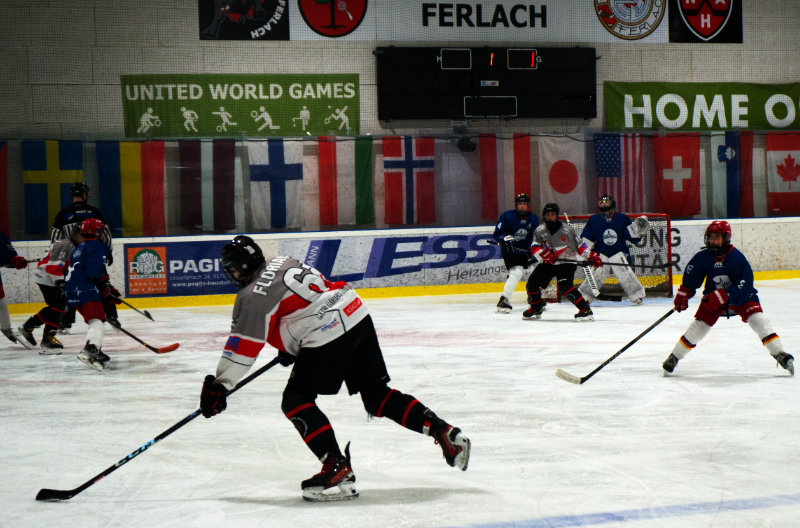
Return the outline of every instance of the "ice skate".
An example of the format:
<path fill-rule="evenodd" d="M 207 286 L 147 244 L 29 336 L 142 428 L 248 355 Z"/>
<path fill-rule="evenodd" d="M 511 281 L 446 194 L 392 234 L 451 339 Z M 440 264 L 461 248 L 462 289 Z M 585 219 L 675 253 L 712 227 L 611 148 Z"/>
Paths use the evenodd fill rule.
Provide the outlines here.
<path fill-rule="evenodd" d="M 670 354 L 668 358 L 664 362 L 662 366 L 663 370 L 665 371 L 665 375 L 670 374 L 674 371 L 674 369 L 679 361 L 679 359 L 674 354 Z"/>
<path fill-rule="evenodd" d="M 643 301 L 643 299 L 642 298 L 638 298 L 636 299 L 632 299 L 631 301 L 632 305 L 637 306 L 638 306 L 642 305 Z"/>
<path fill-rule="evenodd" d="M 46 333 L 43 337 L 40 346 L 40 355 L 58 355 L 62 354 L 63 344 L 55 337 L 55 333 Z"/>
<path fill-rule="evenodd" d="M 523 320 L 536 320 L 540 319 L 541 315 L 545 310 L 545 306 L 543 302 L 541 302 L 535 306 L 530 305 L 528 309 L 523 312 L 522 316 Z"/>
<path fill-rule="evenodd" d="M 7 329 L 2 329 L 2 332 L 11 342 L 16 343 L 17 339 L 14 335 L 13 331 L 9 328 Z"/>
<path fill-rule="evenodd" d="M 790 373 L 792 377 L 794 374 L 793 359 L 794 359 L 792 355 L 784 352 L 780 352 L 772 357 L 774 357 L 780 366 Z"/>
<path fill-rule="evenodd" d="M 508 301 L 510 301 L 504 296 L 502 296 L 497 304 L 497 310 L 496 308 L 497 313 L 504 313 L 502 314 L 509 313 L 512 309 L 512 307 Z"/>
<path fill-rule="evenodd" d="M 468 466 L 471 447 L 471 442 L 459 429 L 448 424 L 429 410 L 425 412 L 431 419 L 431 425 L 428 433 L 441 448 L 445 459 L 448 465 L 466 471 Z"/>
<path fill-rule="evenodd" d="M 37 343 L 33 335 L 33 328 L 29 328 L 24 326 L 19 326 L 16 335 L 18 342 L 30 350 L 34 349 Z"/>
<path fill-rule="evenodd" d="M 576 321 L 585 322 L 590 322 L 594 321 L 592 308 L 587 307 L 587 308 L 578 312 L 574 317 Z"/>
<path fill-rule="evenodd" d="M 87 344 L 81 352 L 76 357 L 87 365 L 96 370 L 101 371 L 104 369 L 105 365 L 102 359 L 103 356 L 108 357 L 101 353 L 95 345 Z"/>
<path fill-rule="evenodd" d="M 323 465 L 322 470 L 312 477 L 302 482 L 301 486 L 303 499 L 312 502 L 323 502 L 349 500 L 355 499 L 359 495 L 354 485 L 356 480 L 350 461 L 349 441 L 344 451 L 344 456 L 336 453 L 329 453 L 322 459 Z M 339 490 L 325 494 L 325 491 L 335 487 Z"/>

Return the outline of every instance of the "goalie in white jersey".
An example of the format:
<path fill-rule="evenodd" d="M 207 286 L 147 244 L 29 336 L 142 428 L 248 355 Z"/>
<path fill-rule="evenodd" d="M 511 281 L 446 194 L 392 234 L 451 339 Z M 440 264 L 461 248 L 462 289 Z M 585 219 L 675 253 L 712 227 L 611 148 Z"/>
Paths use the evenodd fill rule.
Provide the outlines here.
<path fill-rule="evenodd" d="M 201 395 L 201 410 L 206 418 L 225 410 L 227 394 L 252 366 L 265 343 L 277 348 L 283 366 L 295 363 L 282 397 L 281 409 L 300 434 L 304 442 L 324 465 L 319 473 L 302 482 L 303 498 L 313 502 L 357 498 L 348 445 L 342 455 L 329 419 L 316 405 L 317 394 L 337 394 L 344 381 L 350 394 L 360 393 L 365 408 L 370 415 L 388 417 L 408 429 L 431 436 L 440 446 L 448 464 L 466 471 L 470 452 L 470 442 L 460 429 L 451 426 L 413 397 L 388 387 L 389 377 L 369 311 L 354 289 L 344 282 L 330 282 L 312 267 L 286 256 L 265 259 L 258 245 L 248 236 L 238 236 L 222 248 L 222 264 L 227 276 L 240 290 L 235 299 L 231 333 L 217 367 L 216 376 L 206 375 Z M 327 488 L 339 487 L 337 493 L 323 493 Z"/>

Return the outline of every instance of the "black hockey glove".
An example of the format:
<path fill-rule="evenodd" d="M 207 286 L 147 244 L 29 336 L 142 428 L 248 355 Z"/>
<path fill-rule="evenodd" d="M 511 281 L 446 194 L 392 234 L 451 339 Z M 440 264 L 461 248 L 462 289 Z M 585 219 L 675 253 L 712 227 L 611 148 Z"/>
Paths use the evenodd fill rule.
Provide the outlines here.
<path fill-rule="evenodd" d="M 200 400 L 200 406 L 203 416 L 207 418 L 218 414 L 224 411 L 227 407 L 226 398 L 229 391 L 222 385 L 214 382 L 215 376 L 211 375 L 207 375 L 204 380 Z"/>
<path fill-rule="evenodd" d="M 278 354 L 279 361 L 282 366 L 287 367 L 291 365 L 295 362 L 295 356 L 285 351 L 280 350 Z"/>

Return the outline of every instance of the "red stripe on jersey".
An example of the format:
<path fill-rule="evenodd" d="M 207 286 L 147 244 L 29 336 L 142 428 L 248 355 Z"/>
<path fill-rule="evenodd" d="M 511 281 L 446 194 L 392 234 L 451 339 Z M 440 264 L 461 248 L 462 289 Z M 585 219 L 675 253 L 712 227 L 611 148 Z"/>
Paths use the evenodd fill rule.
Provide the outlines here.
<path fill-rule="evenodd" d="M 244 337 L 231 335 L 228 339 L 224 348 L 224 350 L 249 358 L 256 358 L 265 344 L 263 343 L 251 340 Z"/>
<path fill-rule="evenodd" d="M 391 389 L 387 394 L 381 403 L 379 407 L 375 416 L 378 417 L 382 417 L 383 409 L 387 401 L 391 395 L 393 393 L 397 391 L 395 389 Z"/>
<path fill-rule="evenodd" d="M 312 304 L 292 292 L 289 296 L 281 300 L 269 317 L 267 328 L 266 342 L 279 350 L 288 350 L 282 341 L 279 328 L 281 318 L 296 311 L 303 309 Z"/>
<path fill-rule="evenodd" d="M 411 402 L 410 402 L 405 411 L 402 418 L 401 425 L 405 427 L 406 425 L 407 418 L 411 410 L 415 405 L 419 403 L 420 402 L 416 399 L 415 399 Z"/>
<path fill-rule="evenodd" d="M 306 403 L 298 406 L 287 413 L 285 413 L 286 418 L 289 419 L 296 414 L 301 411 L 310 407 L 315 406 L 315 404 L 313 403 Z"/>

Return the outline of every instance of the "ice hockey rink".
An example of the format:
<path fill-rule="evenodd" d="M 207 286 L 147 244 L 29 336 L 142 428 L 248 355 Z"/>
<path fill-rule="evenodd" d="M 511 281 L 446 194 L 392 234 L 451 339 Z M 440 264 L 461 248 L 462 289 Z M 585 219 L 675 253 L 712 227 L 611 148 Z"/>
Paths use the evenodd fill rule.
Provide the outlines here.
<path fill-rule="evenodd" d="M 123 326 L 155 347 L 180 342 L 179 350 L 158 356 L 108 327 L 104 350 L 113 358 L 104 372 L 93 371 L 75 358 L 85 340 L 82 322 L 62 339 L 66 347 L 63 356 L 43 356 L 3 340 L 2 353 L 0 524 L 4 527 L 588 527 L 795 527 L 800 521 L 800 465 L 796 448 L 800 432 L 800 382 L 777 366 L 750 328 L 738 319 L 721 320 L 669 378 L 662 375 L 661 364 L 689 323 L 699 301 L 694 297 L 687 312 L 673 314 L 583 385 L 572 385 L 554 375 L 558 368 L 583 377 L 672 308 L 671 299 L 648 299 L 642 304 L 595 302 L 595 323 L 574 323 L 572 304 L 549 305 L 541 321 L 523 321 L 524 293 L 516 292 L 510 316 L 493 313 L 498 293 L 369 300 L 394 388 L 411 394 L 469 435 L 474 449 L 466 473 L 447 466 L 433 441 L 384 419 L 368 419 L 358 396 L 320 396 L 318 403 L 331 419 L 342 447 L 349 440 L 360 498 L 352 501 L 320 504 L 302 501 L 299 483 L 321 467 L 280 410 L 280 398 L 289 370 L 277 365 L 229 398 L 227 411 L 211 419 L 197 418 L 65 503 L 36 502 L 39 488 L 73 490 L 196 410 L 203 376 L 213 372 L 230 326 L 230 306 L 151 309 L 155 323 L 128 309 L 119 313 Z M 763 307 L 788 352 L 800 357 L 800 325 L 796 324 L 800 280 L 757 282 Z M 265 348 L 255 367 L 272 359 L 274 350 Z M 14 315 L 15 326 L 27 316 Z"/>

